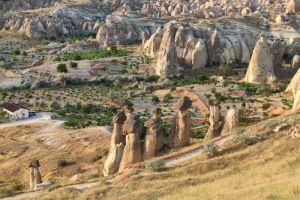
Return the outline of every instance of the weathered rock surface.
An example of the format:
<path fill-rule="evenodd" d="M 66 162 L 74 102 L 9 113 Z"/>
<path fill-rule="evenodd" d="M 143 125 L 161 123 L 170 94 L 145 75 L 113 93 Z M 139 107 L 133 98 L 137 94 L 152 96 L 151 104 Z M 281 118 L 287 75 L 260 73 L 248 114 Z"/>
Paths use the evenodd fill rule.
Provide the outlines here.
<path fill-rule="evenodd" d="M 111 150 L 104 164 L 103 171 L 104 176 L 108 176 L 117 173 L 119 169 L 120 163 L 121 162 L 124 150 L 124 145 L 123 143 L 119 143 L 121 144 L 116 145 L 112 151 Z"/>
<path fill-rule="evenodd" d="M 158 55 L 158 61 L 155 70 L 158 75 L 163 77 L 167 77 L 178 74 L 177 73 L 177 60 L 178 60 L 176 52 L 175 39 L 175 28 L 173 23 L 171 22 L 166 25 L 166 30 L 163 35 Z"/>
<path fill-rule="evenodd" d="M 63 1 L 61 0 L 3 0 L 1 1 L 0 2 L 0 10 L 6 12 L 14 10 L 19 10 L 19 9 L 23 10 L 27 10 L 39 8 L 45 8 L 57 5 L 61 2 Z"/>
<path fill-rule="evenodd" d="M 223 128 L 221 134 L 222 135 L 233 134 L 233 130 L 238 126 L 239 122 L 239 113 L 237 108 L 235 107 L 229 110 L 225 118 Z"/>
<path fill-rule="evenodd" d="M 30 169 L 31 167 L 30 176 L 30 188 L 31 190 L 36 189 L 37 189 L 37 185 L 41 184 L 42 182 L 42 178 L 39 170 L 40 164 L 38 160 L 32 160 L 29 165 Z"/>
<path fill-rule="evenodd" d="M 288 0 L 286 10 L 287 13 L 295 13 L 300 12 L 300 1 L 298 0 Z"/>
<path fill-rule="evenodd" d="M 272 56 L 270 47 L 263 33 L 260 39 L 257 43 L 253 51 L 253 53 L 250 61 L 245 79 L 245 81 L 250 83 L 259 84 L 266 82 L 271 82 L 275 80 L 274 69 L 273 57 Z"/>
<path fill-rule="evenodd" d="M 218 102 L 210 100 L 212 101 L 209 102 L 210 108 L 210 113 L 209 120 L 210 126 L 206 134 L 205 138 L 206 140 L 210 140 L 219 136 L 220 136 L 222 123 L 220 112 L 220 106 Z"/>
<path fill-rule="evenodd" d="M 293 95 L 295 99 L 298 92 L 300 89 L 300 68 L 293 78 L 290 83 L 286 90 L 286 92 L 291 92 Z"/>

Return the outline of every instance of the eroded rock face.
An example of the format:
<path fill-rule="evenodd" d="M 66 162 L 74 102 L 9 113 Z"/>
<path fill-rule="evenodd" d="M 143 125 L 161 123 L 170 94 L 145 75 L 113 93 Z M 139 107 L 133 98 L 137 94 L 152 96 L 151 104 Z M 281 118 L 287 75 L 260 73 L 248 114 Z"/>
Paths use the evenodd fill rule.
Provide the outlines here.
<path fill-rule="evenodd" d="M 186 146 L 190 144 L 190 137 L 192 133 L 191 124 L 191 117 L 189 112 L 187 111 L 191 108 L 192 104 L 192 101 L 187 97 L 183 97 L 178 101 L 177 106 L 177 107 L 179 110 L 177 117 L 176 127 L 175 146 L 182 147 L 182 146 Z"/>
<path fill-rule="evenodd" d="M 161 28 L 158 28 L 152 36 L 145 42 L 144 47 L 144 52 L 151 57 L 156 57 L 159 51 L 162 39 L 163 33 Z"/>
<path fill-rule="evenodd" d="M 0 10 L 4 12 L 6 12 L 14 10 L 20 10 L 18 9 L 25 10 L 40 8 L 44 8 L 54 6 L 59 4 L 63 0 L 7 0 L 4 0 L 0 1 Z"/>
<path fill-rule="evenodd" d="M 157 75 L 161 76 L 162 77 L 169 77 L 177 74 L 177 68 L 178 60 L 176 52 L 175 39 L 175 32 L 176 30 L 173 23 L 170 23 L 166 25 L 166 29 L 163 35 L 158 55 L 158 61 L 155 70 Z"/>
<path fill-rule="evenodd" d="M 299 89 L 295 95 L 294 94 L 294 99 L 292 111 L 293 112 L 295 113 L 300 111 L 300 91 Z"/>
<path fill-rule="evenodd" d="M 219 136 L 220 136 L 221 129 L 222 123 L 220 112 L 220 106 L 218 102 L 210 100 L 212 101 L 209 102 L 210 108 L 210 115 L 209 120 L 210 126 L 207 133 L 206 134 L 205 138 L 206 140 L 210 140 Z"/>
<path fill-rule="evenodd" d="M 286 11 L 288 13 L 295 13 L 300 12 L 300 0 L 289 0 L 287 4 Z"/>
<path fill-rule="evenodd" d="M 253 51 L 253 53 L 250 61 L 245 79 L 245 81 L 250 83 L 259 84 L 266 82 L 271 82 L 275 80 L 276 79 L 274 73 L 274 66 L 273 59 L 269 45 L 264 35 L 262 34 L 260 39 L 257 43 Z"/>
<path fill-rule="evenodd" d="M 216 29 L 209 39 L 207 45 L 208 53 L 209 57 L 209 61 L 211 65 L 215 64 L 219 64 L 221 60 L 221 57 L 223 53 L 225 48 L 226 48 L 226 42 L 225 40 L 220 34 Z M 226 60 L 224 59 L 223 59 L 224 61 Z"/>
<path fill-rule="evenodd" d="M 133 113 L 134 112 L 133 108 L 130 108 L 126 110 L 126 116 L 127 118 L 123 126 L 123 134 L 126 135 L 126 143 L 123 154 L 119 169 L 119 173 L 123 171 L 134 164 L 142 161 L 141 143 L 140 136 L 140 125 L 139 116 Z"/>
<path fill-rule="evenodd" d="M 291 67 L 293 69 L 298 70 L 300 67 L 300 56 L 299 55 L 295 55 L 292 60 L 290 68 Z"/>
<path fill-rule="evenodd" d="M 161 127 L 161 117 L 160 119 L 161 114 L 161 110 L 162 109 L 158 108 L 153 111 L 153 117 L 149 120 L 145 122 L 145 127 L 147 127 L 147 132 L 144 140 L 143 151 L 142 156 L 143 160 L 148 160 L 154 157 L 156 153 L 156 152 L 160 151 L 163 145 L 163 133 Z"/>
<path fill-rule="evenodd" d="M 275 8 L 276 11 L 284 11 L 285 7 L 285 1 L 272 1 L 268 0 L 254 1 L 250 0 L 244 1 L 239 0 L 223 1 L 212 1 L 198 0 L 182 1 L 174 0 L 166 1 L 154 0 L 156 1 L 151 1 L 144 4 L 142 9 L 142 13 L 150 17 L 168 16 L 177 17 L 183 16 L 187 15 L 199 18 L 204 18 L 206 19 L 215 18 L 232 14 L 233 12 L 240 13 L 244 16 L 250 15 L 252 12 L 261 11 L 268 11 Z"/>
<path fill-rule="evenodd" d="M 123 143 L 125 143 L 125 139 L 123 134 L 122 131 L 123 125 L 126 120 L 126 116 L 124 112 L 119 112 L 114 116 L 113 120 L 114 126 L 112 135 L 111 140 L 110 152 L 112 152 L 118 144 Z"/>
<path fill-rule="evenodd" d="M 137 21 L 131 21 L 127 19 L 129 18 L 124 17 L 122 18 L 110 18 L 106 19 L 106 22 L 100 27 L 96 38 L 100 45 L 105 47 L 117 45 L 142 43 L 142 37 L 146 38 L 148 39 L 153 32 L 157 27 L 155 26 L 152 27 L 151 25 L 141 24 Z"/>
<path fill-rule="evenodd" d="M 221 135 L 233 134 L 233 130 L 238 126 L 239 122 L 239 112 L 237 108 L 236 107 L 232 107 L 228 112 L 225 118 L 223 127 Z"/>
<path fill-rule="evenodd" d="M 31 167 L 30 176 L 30 188 L 31 190 L 36 189 L 37 189 L 37 185 L 41 184 L 42 182 L 42 178 L 39 170 L 40 164 L 38 160 L 32 160 L 29 165 L 30 169 Z"/>
<path fill-rule="evenodd" d="M 298 92 L 300 89 L 300 68 L 293 78 L 290 83 L 286 90 L 286 92 L 291 92 L 293 95 L 295 99 Z"/>

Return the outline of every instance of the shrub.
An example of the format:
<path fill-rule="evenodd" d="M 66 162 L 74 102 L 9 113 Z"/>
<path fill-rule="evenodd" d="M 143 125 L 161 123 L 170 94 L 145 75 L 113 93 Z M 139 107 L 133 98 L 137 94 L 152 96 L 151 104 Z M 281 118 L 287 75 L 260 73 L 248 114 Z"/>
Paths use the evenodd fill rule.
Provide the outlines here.
<path fill-rule="evenodd" d="M 154 94 L 151 100 L 152 103 L 156 105 L 157 104 L 160 102 L 160 99 L 156 96 Z"/>
<path fill-rule="evenodd" d="M 80 112 L 84 114 L 88 114 L 91 113 L 92 107 L 92 105 L 90 104 L 86 105 L 81 106 Z"/>
<path fill-rule="evenodd" d="M 57 68 L 57 72 L 62 73 L 67 73 L 68 71 L 66 64 L 58 64 Z"/>
<path fill-rule="evenodd" d="M 16 49 L 12 51 L 11 54 L 12 55 L 20 55 L 21 53 L 21 51 L 17 49 Z"/>
<path fill-rule="evenodd" d="M 154 158 L 151 160 L 147 161 L 145 165 L 145 169 L 146 171 L 159 172 L 164 171 L 166 168 L 164 161 L 158 158 Z"/>
<path fill-rule="evenodd" d="M 203 151 L 206 156 L 210 158 L 211 158 L 217 155 L 217 145 L 210 141 L 206 142 L 203 145 Z"/>
<path fill-rule="evenodd" d="M 173 96 L 169 93 L 165 95 L 163 101 L 163 102 L 168 103 L 173 99 Z"/>
<path fill-rule="evenodd" d="M 204 139 L 206 133 L 200 130 L 196 131 L 194 131 L 193 134 L 193 138 L 200 139 Z"/>
<path fill-rule="evenodd" d="M 70 61 L 72 62 L 69 63 L 69 67 L 72 68 L 77 68 L 78 67 L 78 63 Z"/>

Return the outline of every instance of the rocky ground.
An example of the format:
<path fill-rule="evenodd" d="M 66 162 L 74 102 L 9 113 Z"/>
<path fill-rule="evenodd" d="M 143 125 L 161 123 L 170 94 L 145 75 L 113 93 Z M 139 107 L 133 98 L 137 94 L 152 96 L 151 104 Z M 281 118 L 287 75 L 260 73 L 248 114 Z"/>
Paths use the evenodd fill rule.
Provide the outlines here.
<path fill-rule="evenodd" d="M 130 199 L 126 194 L 132 193 L 131 199 L 194 199 L 198 197 L 220 199 L 229 199 L 231 193 L 237 199 L 298 199 L 297 181 L 283 192 L 283 185 L 293 172 L 295 180 L 298 175 L 297 138 L 299 134 L 297 118 L 300 105 L 300 71 L 300 0 L 112 0 L 12 0 L 0 2 L 0 103 L 15 102 L 34 110 L 50 111 L 65 122 L 55 121 L 18 126 L 0 127 L 0 163 L 0 197 L 14 195 L 28 190 L 28 162 L 37 158 L 42 164 L 41 171 L 43 179 L 54 182 L 56 187 L 100 181 L 100 187 L 84 190 L 63 187 L 50 193 L 42 191 L 46 199 L 54 195 L 56 199 Z M 192 130 L 190 146 L 182 148 L 170 148 L 167 144 L 158 157 L 166 161 L 167 167 L 160 171 L 147 171 L 147 162 L 141 163 L 126 172 L 105 179 L 102 174 L 103 164 L 108 154 L 113 115 L 123 106 L 133 105 L 142 122 L 148 120 L 156 107 L 162 108 L 162 128 L 167 142 L 177 113 L 177 101 L 184 96 L 190 97 L 193 105 L 190 110 Z M 234 108 L 238 110 L 238 124 L 233 131 L 221 136 L 221 146 L 212 157 L 205 156 L 206 134 L 211 126 L 212 100 L 220 103 L 220 121 L 226 121 L 228 113 Z M 0 112 L 0 122 L 9 121 L 4 112 Z M 273 163 L 275 167 L 268 173 L 262 173 Z M 245 183 L 244 179 L 249 179 L 254 173 L 257 179 Z M 267 185 L 271 186 L 264 192 L 250 184 L 263 188 Z M 136 189 L 139 184 L 150 190 Z M 278 147 L 278 156 L 270 152 Z M 267 177 L 271 182 L 263 182 L 262 176 Z M 66 166 L 60 166 L 62 161 L 67 161 Z M 284 150 L 293 154 L 290 158 Z M 277 177 L 282 176 L 282 184 Z M 246 184 L 241 190 L 241 182 Z M 285 143 L 292 145 L 285 148 Z M 289 174 L 287 168 L 293 170 Z"/>

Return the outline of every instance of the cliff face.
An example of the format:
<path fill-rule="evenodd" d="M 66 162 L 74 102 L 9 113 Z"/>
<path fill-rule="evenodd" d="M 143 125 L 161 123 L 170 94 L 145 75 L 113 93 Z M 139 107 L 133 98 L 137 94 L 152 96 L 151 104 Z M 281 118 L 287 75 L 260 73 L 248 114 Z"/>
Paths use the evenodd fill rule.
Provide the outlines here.
<path fill-rule="evenodd" d="M 4 0 L 0 1 L 0 8 L 1 12 L 5 13 L 5 12 L 17 10 L 24 10 L 40 8 L 50 7 L 55 5 L 56 4 L 61 2 L 63 0 Z"/>

